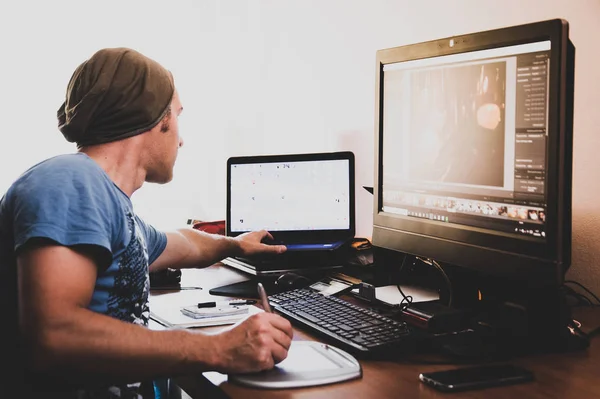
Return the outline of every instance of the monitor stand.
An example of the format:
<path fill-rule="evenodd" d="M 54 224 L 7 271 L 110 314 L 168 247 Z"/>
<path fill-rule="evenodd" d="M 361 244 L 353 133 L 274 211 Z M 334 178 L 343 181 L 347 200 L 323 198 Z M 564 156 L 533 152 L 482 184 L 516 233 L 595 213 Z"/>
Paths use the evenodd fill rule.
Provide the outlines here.
<path fill-rule="evenodd" d="M 478 293 L 472 296 L 471 303 L 464 301 L 462 308 L 470 311 L 475 322 L 470 332 L 462 338 L 449 338 L 444 346 L 446 353 L 454 356 L 503 360 L 509 357 L 534 354 L 569 352 L 584 350 L 589 346 L 589 339 L 575 325 L 564 290 L 560 286 L 537 284 L 528 280 L 517 281 L 498 276 L 486 276 L 476 273 L 455 274 L 452 267 L 445 265 L 454 286 L 455 292 Z"/>

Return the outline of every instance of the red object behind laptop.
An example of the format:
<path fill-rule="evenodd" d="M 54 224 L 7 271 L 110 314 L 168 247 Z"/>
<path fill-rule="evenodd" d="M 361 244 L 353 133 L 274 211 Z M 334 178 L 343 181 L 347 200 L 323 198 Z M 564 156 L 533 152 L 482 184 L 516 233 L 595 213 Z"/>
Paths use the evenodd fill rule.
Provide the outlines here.
<path fill-rule="evenodd" d="M 220 220 L 216 221 L 194 221 L 193 228 L 197 230 L 203 231 L 208 233 L 221 235 L 225 235 L 225 220 Z"/>

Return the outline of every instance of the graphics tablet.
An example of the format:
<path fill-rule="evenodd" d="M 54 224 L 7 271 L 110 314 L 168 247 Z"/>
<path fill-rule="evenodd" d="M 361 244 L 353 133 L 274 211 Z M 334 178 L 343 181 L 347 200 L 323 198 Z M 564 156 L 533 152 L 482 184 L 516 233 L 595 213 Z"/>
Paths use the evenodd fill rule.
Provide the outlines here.
<path fill-rule="evenodd" d="M 228 375 L 228 381 L 237 384 L 257 388 L 273 389 L 307 387 L 312 386 L 330 384 L 362 377 L 362 369 L 358 361 L 351 355 L 344 351 L 330 345 L 313 341 L 293 341 L 288 353 L 288 357 L 272 369 L 264 372 L 243 374 L 232 374 Z"/>

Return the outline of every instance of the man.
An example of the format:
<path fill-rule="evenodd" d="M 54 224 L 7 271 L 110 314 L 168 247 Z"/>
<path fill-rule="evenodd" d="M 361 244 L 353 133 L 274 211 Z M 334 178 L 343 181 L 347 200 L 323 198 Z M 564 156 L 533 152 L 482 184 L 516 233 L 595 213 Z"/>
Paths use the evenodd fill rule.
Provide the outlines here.
<path fill-rule="evenodd" d="M 64 103 L 58 112 L 59 128 L 67 140 L 77 144 L 79 152 L 51 158 L 34 166 L 15 181 L 0 202 L 0 299 L 4 333 L 9 334 L 2 344 L 2 355 L 11 368 L 9 385 L 2 385 L 5 390 L 19 389 L 18 397 L 53 393 L 58 397 L 134 397 L 144 391 L 144 399 L 153 392 L 151 380 L 182 374 L 195 374 L 208 370 L 227 372 L 255 372 L 271 368 L 286 357 L 292 338 L 292 328 L 288 321 L 274 314 L 260 313 L 222 332 L 212 335 L 188 331 L 153 331 L 146 328 L 148 317 L 149 272 L 168 268 L 206 267 L 228 256 L 284 252 L 285 246 L 267 246 L 260 241 L 271 237 L 267 231 L 252 232 L 234 239 L 186 229 L 166 234 L 158 231 L 135 215 L 130 198 L 145 182 L 166 183 L 172 179 L 174 163 L 183 141 L 179 136 L 177 118 L 183 109 L 170 72 L 154 61 L 131 49 L 116 48 L 100 50 L 76 69 L 69 83 Z"/>

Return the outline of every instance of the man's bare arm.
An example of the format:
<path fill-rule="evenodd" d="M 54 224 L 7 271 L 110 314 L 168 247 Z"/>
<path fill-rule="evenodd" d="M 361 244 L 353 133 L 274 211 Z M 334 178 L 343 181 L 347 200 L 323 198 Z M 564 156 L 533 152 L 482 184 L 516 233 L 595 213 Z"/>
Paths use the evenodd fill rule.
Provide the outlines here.
<path fill-rule="evenodd" d="M 167 246 L 157 260 L 150 265 L 150 270 L 154 272 L 168 267 L 175 268 L 190 268 L 195 267 L 199 268 L 209 266 L 229 256 L 258 254 L 259 253 L 268 253 L 277 254 L 285 251 L 287 247 L 280 245 L 267 245 L 261 242 L 264 238 L 273 238 L 267 231 L 263 230 L 249 233 L 233 238 L 204 232 L 192 229 L 181 229 L 174 232 L 167 233 Z"/>
<path fill-rule="evenodd" d="M 242 361 L 239 367 L 254 370 L 272 367 L 273 361 L 279 361 L 286 357 L 292 332 L 291 327 L 284 320 L 265 313 L 254 316 L 232 330 L 212 336 L 188 331 L 153 331 L 141 326 L 131 324 L 88 310 L 98 270 L 94 261 L 84 254 L 62 246 L 43 246 L 23 252 L 18 259 L 19 301 L 19 317 L 20 327 L 30 354 L 28 361 L 33 369 L 44 374 L 68 376 L 80 379 L 112 383 L 138 381 L 159 376 L 171 376 L 183 373 L 193 373 L 209 370 L 235 370 L 237 366 L 229 363 L 234 356 Z"/>

